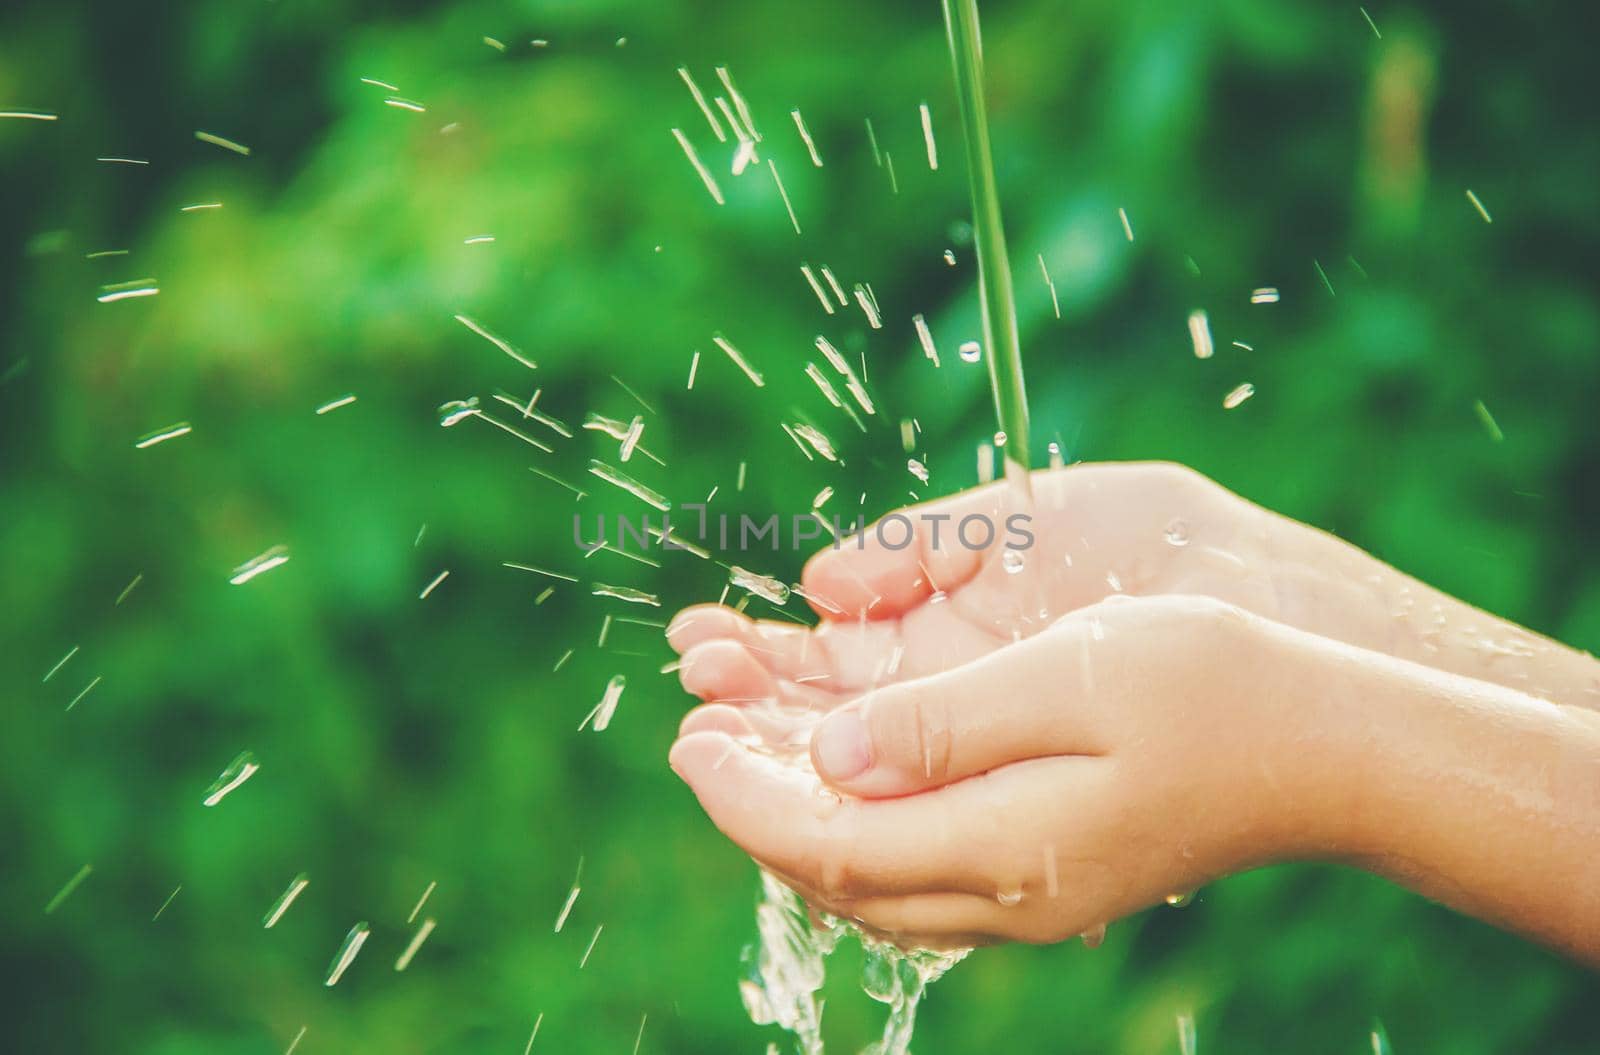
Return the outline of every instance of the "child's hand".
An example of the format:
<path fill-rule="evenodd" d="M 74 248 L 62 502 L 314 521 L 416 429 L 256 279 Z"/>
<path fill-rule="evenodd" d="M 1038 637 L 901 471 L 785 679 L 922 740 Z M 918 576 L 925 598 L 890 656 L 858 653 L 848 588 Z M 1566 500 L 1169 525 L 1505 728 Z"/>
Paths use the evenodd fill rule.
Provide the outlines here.
<path fill-rule="evenodd" d="M 710 704 L 692 714 L 683 727 L 759 732 L 771 743 L 794 738 L 802 747 L 815 715 L 872 687 L 950 669 L 1040 630 L 1062 615 L 1115 592 L 1168 593 L 1184 582 L 1240 603 L 1268 598 L 1234 552 L 1265 518 L 1261 511 L 1184 468 L 1167 464 L 1094 465 L 1034 474 L 1035 507 L 1021 511 L 1004 483 L 983 487 L 902 512 L 915 529 L 915 538 L 901 549 L 896 531 L 885 545 L 874 528 L 817 554 L 806 566 L 801 587 L 823 619 L 814 630 L 783 621 L 754 621 L 721 605 L 700 605 L 681 611 L 667 632 L 670 644 L 683 656 L 680 675 L 684 688 Z M 1009 516 L 1026 511 L 1033 545 L 1015 552 L 1021 565 L 1005 563 Z M 992 530 L 990 544 L 974 550 L 965 543 L 980 540 Z M 962 537 L 962 520 L 979 516 Z"/>
<path fill-rule="evenodd" d="M 831 793 L 808 770 L 784 763 L 709 722 L 678 741 L 670 759 L 720 829 L 815 904 L 905 942 L 941 947 L 1008 939 L 1051 941 L 1069 937 L 1238 869 L 1285 857 L 1357 852 L 1360 842 L 1327 822 L 1358 782 L 1348 751 L 1348 722 L 1310 698 L 1304 684 L 1314 664 L 1326 665 L 1324 686 L 1340 681 L 1319 640 L 1203 597 L 1116 599 L 1081 609 L 1035 637 L 949 671 L 875 691 L 824 718 L 810 747 L 816 771 L 842 795 Z"/>
<path fill-rule="evenodd" d="M 1339 858 L 1370 868 L 1469 912 L 1600 964 L 1600 896 L 1591 880 L 1600 842 L 1600 674 L 1593 659 L 1425 587 L 1336 539 L 1248 504 L 1189 471 L 1162 465 L 1101 465 L 1034 475 L 1033 545 L 1008 561 L 1001 543 L 974 552 L 951 538 L 950 525 L 983 514 L 1004 531 L 1010 490 L 999 484 L 911 510 L 920 530 L 902 551 L 873 542 L 822 552 L 807 566 L 802 585 L 825 618 L 815 630 L 704 606 L 681 613 L 668 630 L 686 688 L 708 702 L 686 717 L 670 758 L 721 830 L 812 901 L 907 943 L 949 947 L 1002 938 L 1055 941 L 1252 864 L 1301 857 Z M 934 544 L 930 517 L 946 514 L 944 544 Z"/>

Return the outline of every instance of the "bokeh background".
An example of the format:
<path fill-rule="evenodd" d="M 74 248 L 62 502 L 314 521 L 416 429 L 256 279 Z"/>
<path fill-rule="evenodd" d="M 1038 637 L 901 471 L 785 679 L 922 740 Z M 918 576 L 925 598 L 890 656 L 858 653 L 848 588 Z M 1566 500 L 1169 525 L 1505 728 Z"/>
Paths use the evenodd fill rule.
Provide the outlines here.
<path fill-rule="evenodd" d="M 618 444 L 593 430 L 565 439 L 530 423 L 549 455 L 475 420 L 441 431 L 440 402 L 507 392 L 576 427 L 592 412 L 646 423 L 636 474 L 674 497 L 734 513 L 802 512 L 825 484 L 870 514 L 975 481 L 977 444 L 993 429 L 984 369 L 953 354 L 977 332 L 964 171 L 941 18 L 936 0 L 183 1 L 159 5 L 12 0 L 0 16 L 0 110 L 45 110 L 58 121 L 0 120 L 0 1047 L 30 1052 L 241 1053 L 306 1052 L 520 1052 L 542 1012 L 535 1052 L 598 1053 L 639 1052 L 755 1052 L 779 1036 L 748 1024 L 736 995 L 739 949 L 753 936 L 754 870 L 710 828 L 663 758 L 684 708 L 657 625 L 677 605 L 720 595 L 725 569 L 676 552 L 656 567 L 572 548 L 570 514 L 643 510 L 584 470 Z M 1288 4 L 1251 0 L 986 0 L 993 136 L 1016 270 L 1036 439 L 1079 459 L 1185 460 L 1249 497 L 1342 535 L 1439 587 L 1584 648 L 1600 644 L 1600 458 L 1596 71 L 1583 3 L 1387 3 Z M 1175 1052 L 1175 1016 L 1193 1012 L 1203 1051 L 1360 1053 L 1380 1020 L 1397 1052 L 1596 1051 L 1594 976 L 1367 876 L 1290 866 L 1218 882 L 1185 911 L 1162 909 L 1113 926 L 1106 946 L 985 949 L 930 992 L 918 1052 Z M 674 70 L 682 62 L 710 96 L 728 64 L 794 202 L 797 236 L 764 166 L 737 177 Z M 817 333 L 864 361 L 880 413 L 859 432 L 802 375 Z M 854 1051 L 880 1023 L 847 951 L 833 961 L 826 1020 L 837 1050 Z M 798 270 L 803 260 L 872 287 L 886 322 L 875 331 L 854 306 L 827 317 Z M 200 802 L 218 771 L 247 749 L 262 768 L 215 809 Z M 405 973 L 393 970 L 418 896 L 437 883 L 423 914 L 438 926 Z M 781 428 L 809 422 L 837 441 L 844 464 L 808 461 Z M 326 964 L 358 919 L 373 936 L 337 987 L 323 987 Z M 716 207 L 668 133 L 691 136 L 729 199 Z M 617 673 L 629 681 L 610 729 L 575 731 Z M 228 584 L 234 566 L 277 544 L 292 560 L 241 587 Z M 531 372 L 455 322 L 471 314 L 538 362 Z M 595 580 L 659 593 L 659 611 L 589 595 Z M 898 422 L 915 417 L 931 484 L 909 475 Z M 767 377 L 756 391 L 709 340 L 724 332 Z M 261 917 L 299 872 L 311 885 L 271 931 Z M 1185 320 L 1206 309 L 1219 351 L 1197 361 Z M 104 285 L 150 277 L 160 295 L 98 303 Z M 929 103 L 942 164 L 929 170 L 917 110 Z M 788 114 L 801 108 L 826 167 L 812 167 Z M 922 357 L 913 314 L 928 317 L 944 366 Z M 181 420 L 193 433 L 141 451 L 136 439 Z M 551 929 L 582 861 L 582 892 L 562 933 Z M 800 557 L 781 552 L 758 570 L 793 579 Z M 195 139 L 200 129 L 250 146 L 247 158 Z M 502 567 L 511 560 L 578 577 L 572 584 Z M 1034 256 L 1043 253 L 1060 296 L 1056 318 Z M 51 913 L 44 907 L 85 864 L 93 870 Z M 1256 396 L 1228 412 L 1222 396 L 1248 380 Z M 530 465 L 588 491 L 581 503 Z M 896 173 L 874 161 L 866 118 Z"/>

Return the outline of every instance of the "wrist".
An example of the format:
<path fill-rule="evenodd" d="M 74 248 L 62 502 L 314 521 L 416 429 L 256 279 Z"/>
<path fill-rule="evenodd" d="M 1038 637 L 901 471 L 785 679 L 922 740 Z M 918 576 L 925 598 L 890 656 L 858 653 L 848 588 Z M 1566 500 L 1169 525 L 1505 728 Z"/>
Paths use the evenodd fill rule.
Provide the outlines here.
<path fill-rule="evenodd" d="M 1408 666 L 1381 655 L 1282 624 L 1259 621 L 1260 669 L 1276 673 L 1260 680 L 1264 703 L 1259 720 L 1268 741 L 1257 748 L 1266 788 L 1275 805 L 1262 841 L 1274 861 L 1327 860 L 1359 865 L 1385 852 L 1389 803 L 1379 791 L 1386 777 L 1384 756 L 1371 743 L 1378 697 L 1372 664 Z"/>

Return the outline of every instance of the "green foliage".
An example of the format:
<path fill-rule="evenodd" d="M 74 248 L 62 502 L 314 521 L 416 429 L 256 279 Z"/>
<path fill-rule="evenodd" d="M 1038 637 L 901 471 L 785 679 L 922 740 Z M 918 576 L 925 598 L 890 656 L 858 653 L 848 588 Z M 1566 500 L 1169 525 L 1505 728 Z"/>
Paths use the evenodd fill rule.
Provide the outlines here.
<path fill-rule="evenodd" d="M 761 1051 L 735 995 L 739 948 L 752 935 L 753 869 L 705 821 L 663 761 L 685 702 L 654 628 L 603 617 L 661 617 L 717 597 L 718 565 L 666 553 L 660 569 L 572 548 L 572 495 L 527 468 L 571 481 L 589 514 L 643 508 L 583 471 L 617 445 L 592 431 L 550 456 L 474 419 L 442 431 L 434 407 L 448 399 L 541 390 L 539 408 L 575 426 L 590 412 L 647 422 L 631 468 L 681 503 L 719 489 L 713 510 L 802 513 L 825 484 L 869 514 L 973 482 L 975 445 L 994 431 L 984 366 L 958 360 L 956 345 L 979 335 L 958 120 L 938 3 L 597 2 L 8 4 L 0 34 L 0 106 L 59 113 L 56 123 L 0 119 L 0 999 L 6 1050 L 219 1053 L 518 1052 L 544 1012 L 536 1052 Z M 1595 82 L 1582 5 L 1371 7 L 1380 40 L 1353 5 L 996 0 L 983 6 L 998 187 L 1005 201 L 1034 431 L 1075 458 L 1184 460 L 1252 498 L 1355 541 L 1449 591 L 1581 646 L 1599 643 Z M 921 1053 L 1175 1051 L 1178 1013 L 1195 1012 L 1202 1051 L 1368 1051 L 1377 1018 L 1396 1052 L 1593 1051 L 1594 981 L 1544 953 L 1369 878 L 1307 865 L 1245 875 L 1113 928 L 1106 946 L 982 950 L 930 992 L 917 1046 Z M 804 234 L 791 227 L 768 172 L 736 177 L 674 70 L 729 64 L 782 175 Z M 802 375 L 817 333 L 864 366 L 880 413 L 859 433 Z M 803 260 L 872 286 L 886 322 L 824 313 L 798 271 Z M 853 1051 L 879 1014 L 845 972 L 830 984 L 829 1035 Z M 501 566 L 514 560 L 661 594 L 661 613 Z M 805 422 L 839 443 L 845 464 L 808 461 L 779 424 Z M 393 971 L 419 894 L 439 926 L 404 974 Z M 358 919 L 374 934 L 338 987 L 322 986 L 339 941 Z M 605 732 L 575 731 L 614 673 L 630 683 Z M 211 809 L 206 786 L 240 750 L 261 769 Z M 668 133 L 680 127 L 712 167 L 729 202 L 720 209 Z M 898 420 L 915 416 L 931 489 L 906 474 Z M 456 322 L 464 312 L 539 362 L 532 373 Z M 291 560 L 238 587 L 230 569 L 274 544 Z M 767 378 L 757 391 L 710 342 L 725 333 Z M 158 296 L 97 303 L 101 285 L 149 276 Z M 311 885 L 271 931 L 261 917 L 299 872 Z M 1209 311 L 1216 357 L 1197 361 L 1187 316 Z M 917 104 L 931 104 L 942 164 L 928 171 Z M 194 432 L 144 451 L 132 443 L 152 428 L 189 420 Z M 826 165 L 813 169 L 787 111 L 799 106 Z M 928 317 L 944 366 L 924 360 L 910 320 Z M 551 932 L 581 858 L 583 892 L 561 934 Z M 759 570 L 793 579 L 799 555 L 763 554 Z M 247 158 L 195 140 L 197 129 L 247 143 Z M 50 898 L 85 864 L 94 871 L 48 916 Z M 1058 321 L 1033 256 L 1043 252 L 1060 296 Z M 1221 397 L 1244 380 L 1256 396 L 1232 412 Z M 1495 443 L 1473 411 L 1481 399 L 1505 434 Z M 321 417 L 313 409 L 344 392 L 359 401 Z M 1258 285 L 1282 289 L 1282 303 L 1252 306 Z"/>

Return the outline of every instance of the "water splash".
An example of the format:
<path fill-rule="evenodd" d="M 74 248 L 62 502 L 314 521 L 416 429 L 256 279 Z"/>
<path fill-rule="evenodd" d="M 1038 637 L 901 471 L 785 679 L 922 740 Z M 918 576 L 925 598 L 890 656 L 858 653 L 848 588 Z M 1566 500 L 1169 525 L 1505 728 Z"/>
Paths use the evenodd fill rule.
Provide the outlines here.
<path fill-rule="evenodd" d="M 856 937 L 866 953 L 860 982 L 867 995 L 887 1006 L 888 1013 L 881 1036 L 863 1050 L 862 1055 L 907 1055 L 921 999 L 929 986 L 968 954 L 969 950 L 938 951 L 923 949 L 908 950 L 865 934 L 854 925 L 825 914 L 810 912 L 797 893 L 763 870 L 757 913 L 758 941 L 744 950 L 740 995 L 753 1022 L 778 1025 L 794 1035 L 797 1055 L 823 1055 L 821 991 L 826 977 L 826 961 L 846 935 Z"/>
<path fill-rule="evenodd" d="M 879 941 L 865 935 L 859 935 L 867 954 L 862 974 L 863 987 L 868 994 L 888 1006 L 889 1012 L 880 1040 L 864 1049 L 863 1055 L 907 1055 L 914 1030 L 917 1010 L 928 985 L 937 980 L 971 951 L 966 949 L 943 952 L 925 949 L 904 950 L 890 943 Z"/>
<path fill-rule="evenodd" d="M 743 951 L 740 995 L 751 1020 L 759 1025 L 775 1024 L 795 1035 L 799 1055 L 822 1055 L 820 991 L 825 981 L 825 959 L 836 947 L 844 927 L 824 917 L 820 928 L 813 927 L 805 905 L 793 891 L 765 871 L 760 872 L 761 894 L 756 913 L 758 941 Z"/>

